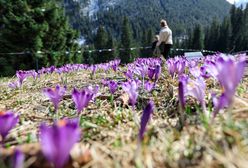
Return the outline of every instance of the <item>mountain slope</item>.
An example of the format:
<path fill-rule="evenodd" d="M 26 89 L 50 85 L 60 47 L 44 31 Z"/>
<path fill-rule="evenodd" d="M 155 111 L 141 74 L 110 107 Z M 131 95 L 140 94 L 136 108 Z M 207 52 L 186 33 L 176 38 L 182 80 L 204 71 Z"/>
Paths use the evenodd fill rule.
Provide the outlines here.
<path fill-rule="evenodd" d="M 228 14 L 231 5 L 225 0 L 107 0 L 109 1 L 101 0 L 81 0 L 73 1 L 67 0 L 67 13 L 74 27 L 80 30 L 83 36 L 84 35 L 90 43 L 93 39 L 92 33 L 94 33 L 99 25 L 105 26 L 107 30 L 117 38 L 120 38 L 120 32 L 123 16 L 128 16 L 131 22 L 132 28 L 134 32 L 134 36 L 136 39 L 140 39 L 144 31 L 150 28 L 156 33 L 159 29 L 159 21 L 163 18 L 167 20 L 175 35 L 179 35 L 184 34 L 187 29 L 192 28 L 195 24 L 208 25 L 214 16 L 221 19 Z M 77 7 L 76 11 L 73 5 Z"/>

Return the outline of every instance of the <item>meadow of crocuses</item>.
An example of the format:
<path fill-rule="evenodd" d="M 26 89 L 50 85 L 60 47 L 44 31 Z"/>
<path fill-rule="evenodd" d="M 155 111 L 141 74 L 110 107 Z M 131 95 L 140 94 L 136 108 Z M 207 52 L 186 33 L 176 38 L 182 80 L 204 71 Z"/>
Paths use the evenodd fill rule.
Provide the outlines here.
<path fill-rule="evenodd" d="M 183 57 L 171 58 L 165 61 L 158 58 L 138 59 L 134 62 L 127 65 L 120 65 L 120 59 L 97 65 L 71 64 L 60 67 L 41 68 L 38 72 L 33 70 L 27 71 L 17 71 L 15 78 L 0 78 L 0 167 L 24 168 L 29 167 L 39 168 L 88 167 L 194 167 L 248 167 L 248 85 L 245 55 L 232 56 L 220 54 L 206 56 L 202 59 L 188 60 Z"/>

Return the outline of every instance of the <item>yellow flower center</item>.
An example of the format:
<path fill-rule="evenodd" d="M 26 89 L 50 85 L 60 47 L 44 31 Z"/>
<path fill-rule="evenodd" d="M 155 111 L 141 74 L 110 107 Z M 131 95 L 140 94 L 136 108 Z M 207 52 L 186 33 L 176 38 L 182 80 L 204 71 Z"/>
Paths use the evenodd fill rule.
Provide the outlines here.
<path fill-rule="evenodd" d="M 0 116 L 2 116 L 6 114 L 6 112 L 2 111 L 0 111 Z"/>
<path fill-rule="evenodd" d="M 188 85 L 189 86 L 192 88 L 196 87 L 195 86 L 195 83 L 193 82 L 189 82 Z"/>
<path fill-rule="evenodd" d="M 67 122 L 65 121 L 67 120 L 59 120 L 57 123 L 58 126 L 61 127 L 65 126 Z"/>
<path fill-rule="evenodd" d="M 222 86 L 221 87 L 221 93 L 224 93 L 225 92 L 225 88 Z"/>

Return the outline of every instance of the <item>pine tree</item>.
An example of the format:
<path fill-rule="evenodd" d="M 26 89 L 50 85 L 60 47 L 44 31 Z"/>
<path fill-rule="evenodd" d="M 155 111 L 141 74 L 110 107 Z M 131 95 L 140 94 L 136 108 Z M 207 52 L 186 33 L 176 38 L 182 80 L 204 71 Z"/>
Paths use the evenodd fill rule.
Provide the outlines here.
<path fill-rule="evenodd" d="M 108 35 L 103 26 L 100 26 L 98 29 L 94 43 L 95 49 L 98 50 L 96 56 L 94 60 L 95 60 L 95 63 L 102 63 L 107 61 L 108 60 L 108 56 L 107 52 L 109 51 L 100 51 L 103 49 L 107 48 L 108 36 Z"/>
<path fill-rule="evenodd" d="M 153 35 L 152 29 L 148 29 L 148 30 L 145 29 L 143 33 L 141 45 L 144 47 L 147 47 L 152 46 L 153 38 L 154 38 Z M 143 48 L 145 49 L 140 49 L 140 56 L 144 58 L 147 57 L 151 57 L 153 56 L 153 52 L 151 48 Z"/>
<path fill-rule="evenodd" d="M 141 42 L 141 46 L 147 46 L 148 40 L 147 41 L 148 34 L 146 30 L 144 30 L 143 33 Z M 144 58 L 149 56 L 146 48 L 142 49 L 140 49 L 140 57 Z"/>
<path fill-rule="evenodd" d="M 152 29 L 151 28 L 148 30 L 147 37 L 147 44 L 146 45 L 148 46 L 152 44 L 154 37 Z"/>
<path fill-rule="evenodd" d="M 106 32 L 104 27 L 102 26 L 101 25 L 98 29 L 95 40 L 95 44 L 94 45 L 96 49 L 104 49 L 106 46 L 108 40 L 108 36 L 107 32 Z"/>
<path fill-rule="evenodd" d="M 205 49 L 209 49 L 210 47 L 209 41 L 210 39 L 210 27 L 208 27 L 210 26 L 206 27 L 204 33 L 205 31 L 204 36 L 204 43 Z"/>
<path fill-rule="evenodd" d="M 94 52 L 91 51 L 95 49 L 93 45 L 90 45 L 83 48 L 84 51 L 83 54 L 84 62 L 82 63 L 89 64 L 94 64 L 95 63 L 94 60 L 95 57 L 94 54 L 95 56 Z"/>
<path fill-rule="evenodd" d="M 192 48 L 195 49 L 197 49 L 202 50 L 204 47 L 204 38 L 201 26 L 200 25 L 196 25 L 196 26 L 193 32 Z"/>
<path fill-rule="evenodd" d="M 128 63 L 133 61 L 134 59 L 134 55 L 132 55 L 133 53 L 131 49 L 130 49 L 132 46 L 132 41 L 133 41 L 131 29 L 128 18 L 126 17 L 124 17 L 122 28 L 121 39 L 121 46 L 123 49 L 124 50 L 120 51 L 120 58 L 122 63 Z"/>
<path fill-rule="evenodd" d="M 220 30 L 220 24 L 218 20 L 216 19 L 218 18 L 214 18 L 211 25 L 209 32 L 209 36 L 208 45 L 207 44 L 208 48 L 207 48 L 208 50 L 217 51 L 219 47 L 218 45 L 220 32 L 219 28 Z"/>
<path fill-rule="evenodd" d="M 227 17 L 225 17 L 221 25 L 220 30 L 219 43 L 218 41 L 219 46 L 218 50 L 222 52 L 226 52 L 226 53 L 230 51 L 230 47 L 231 33 L 231 26 L 230 19 Z"/>
<path fill-rule="evenodd" d="M 148 41 L 147 43 L 148 40 L 147 39 L 147 31 L 145 30 L 143 30 L 142 38 L 141 43 L 143 45 L 147 45 Z"/>
<path fill-rule="evenodd" d="M 193 38 L 193 33 L 190 29 L 189 32 L 189 36 L 187 41 L 186 39 L 187 47 L 188 49 L 192 49 L 193 45 L 193 40 L 194 36 Z"/>
<path fill-rule="evenodd" d="M 44 38 L 43 47 L 45 50 L 52 51 L 60 51 L 55 53 L 55 57 L 51 56 L 52 59 L 45 64 L 49 65 L 53 65 L 60 66 L 66 63 L 69 63 L 71 58 L 70 57 L 70 52 L 72 52 L 77 51 L 78 47 L 76 43 L 74 42 L 80 34 L 78 32 L 72 29 L 65 15 L 64 9 L 62 9 L 59 5 L 60 2 L 61 4 L 61 0 L 52 0 L 48 6 L 44 9 L 46 13 L 45 14 L 45 21 L 47 22 L 48 26 L 48 31 L 45 33 Z"/>
<path fill-rule="evenodd" d="M 108 56 L 107 59 L 108 57 L 107 61 L 110 61 L 115 59 L 116 57 L 115 45 L 114 40 L 112 36 L 113 35 L 108 34 L 108 39 L 106 48 L 111 49 L 111 51 L 107 51 L 108 53 L 107 54 Z"/>
<path fill-rule="evenodd" d="M 244 19 L 243 15 L 243 11 L 242 7 L 241 7 L 237 9 L 236 17 L 237 21 L 236 19 L 238 25 L 240 26 L 238 27 L 237 28 L 237 32 L 235 32 L 235 35 L 234 39 L 236 44 L 235 45 L 235 51 L 242 51 L 243 47 L 242 46 L 243 38 L 244 28 L 244 24 L 245 24 L 243 19 Z"/>
<path fill-rule="evenodd" d="M 12 68 L 11 73 L 15 70 L 22 68 L 28 69 L 35 68 L 35 62 L 37 54 L 37 51 L 43 51 L 47 53 L 42 55 L 42 62 L 38 62 L 42 65 L 52 64 L 58 62 L 61 66 L 66 60 L 64 54 L 66 50 L 75 45 L 74 40 L 78 37 L 76 31 L 72 30 L 68 23 L 66 18 L 63 14 L 63 9 L 59 5 L 56 0 L 0 0 L 1 15 L 0 18 L 0 52 L 4 53 L 13 52 L 25 52 L 28 54 L 18 57 L 15 55 L 10 56 L 5 54 L 4 58 L 9 64 Z M 62 53 L 56 54 L 59 57 L 54 58 L 50 51 L 59 51 Z"/>
<path fill-rule="evenodd" d="M 231 45 L 231 50 L 234 50 L 235 48 L 236 39 L 235 35 L 235 31 L 237 31 L 238 27 L 238 25 L 236 19 L 236 9 L 235 5 L 232 5 L 232 7 L 230 11 L 230 18 L 232 31 L 231 42 L 230 47 Z"/>
<path fill-rule="evenodd" d="M 243 50 L 248 50 L 248 4 L 247 4 L 245 9 L 244 12 L 244 26 L 243 24 L 244 28 L 243 31 L 244 29 L 243 35 L 244 39 L 243 37 L 243 43 L 242 47 L 243 45 Z"/>
<path fill-rule="evenodd" d="M 243 31 L 243 24 L 244 26 L 243 19 L 243 12 L 242 8 L 237 8 L 233 5 L 230 12 L 231 23 L 232 31 L 231 42 L 232 50 L 234 51 L 238 51 L 242 50 Z"/>

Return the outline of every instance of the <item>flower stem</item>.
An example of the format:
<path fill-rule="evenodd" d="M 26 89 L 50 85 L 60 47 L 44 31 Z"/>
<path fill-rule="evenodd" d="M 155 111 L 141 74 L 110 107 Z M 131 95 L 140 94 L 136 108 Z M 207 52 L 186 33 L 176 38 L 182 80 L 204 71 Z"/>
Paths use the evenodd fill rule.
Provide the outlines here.
<path fill-rule="evenodd" d="M 82 118 L 83 114 L 81 110 L 81 114 L 80 112 L 78 116 L 79 118 L 79 122 L 81 127 L 82 122 Z"/>
<path fill-rule="evenodd" d="M 233 108 L 233 100 L 232 100 L 230 105 L 227 110 L 227 122 L 228 124 L 232 124 L 232 112 L 231 112 Z"/>
<path fill-rule="evenodd" d="M 180 105 L 179 106 L 179 120 L 180 128 L 183 128 L 185 124 L 185 117 L 184 112 L 185 110 L 183 109 L 185 108 Z"/>
<path fill-rule="evenodd" d="M 141 152 L 142 141 L 140 141 L 139 137 L 138 140 L 137 147 L 134 154 L 134 158 L 135 162 L 139 157 Z"/>
<path fill-rule="evenodd" d="M 111 106 L 114 106 L 114 96 L 115 95 L 111 94 L 110 99 Z"/>
<path fill-rule="evenodd" d="M 133 120 L 138 127 L 139 125 L 138 117 L 135 111 L 134 106 L 132 106 L 132 112 Z"/>
<path fill-rule="evenodd" d="M 205 117 L 209 118 L 209 112 L 207 110 L 205 102 L 202 102 L 201 104 L 203 112 L 205 116 Z"/>

